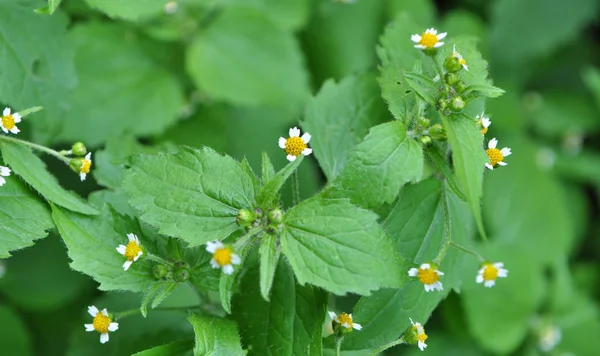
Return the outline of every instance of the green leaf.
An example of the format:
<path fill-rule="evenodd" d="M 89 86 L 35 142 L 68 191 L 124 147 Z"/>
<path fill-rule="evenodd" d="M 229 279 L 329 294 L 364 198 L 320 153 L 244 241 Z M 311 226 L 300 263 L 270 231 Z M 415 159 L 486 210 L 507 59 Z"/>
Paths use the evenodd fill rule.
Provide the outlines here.
<path fill-rule="evenodd" d="M 486 84 L 474 84 L 476 85 L 471 85 L 466 88 L 464 95 L 471 95 L 476 97 L 483 96 L 489 98 L 496 98 L 504 94 L 505 92 L 504 90 L 494 86 Z"/>
<path fill-rule="evenodd" d="M 118 18 L 133 21 L 138 21 L 147 19 L 159 15 L 164 12 L 165 0 L 140 0 L 132 1 L 110 0 L 85 0 L 89 6 L 104 13 L 112 18 Z"/>
<path fill-rule="evenodd" d="M 57 9 L 62 1 L 63 0 L 48 0 L 48 5 L 45 6 L 37 9 L 34 11 L 40 14 L 52 15 Z"/>
<path fill-rule="evenodd" d="M 143 316 L 147 318 L 147 312 L 149 304 L 153 310 L 155 308 L 173 292 L 178 285 L 178 283 L 173 281 L 157 281 L 146 290 L 145 295 L 143 299 L 140 307 L 140 311 Z"/>
<path fill-rule="evenodd" d="M 43 110 L 43 107 L 39 106 L 34 106 L 36 107 L 32 107 L 22 110 L 21 110 L 17 113 L 23 118 L 29 115 L 40 111 Z"/>
<path fill-rule="evenodd" d="M 53 16 L 41 16 L 33 12 L 32 4 L 28 1 L 0 0 L 0 46 L 3 50 L 0 66 L 4 68 L 0 93 L 3 102 L 17 110 L 40 105 L 46 109 L 31 120 L 35 141 L 47 141 L 56 135 L 62 124 L 62 120 L 70 102 L 70 93 L 77 83 L 77 77 L 73 63 L 72 49 L 66 39 L 67 17 L 60 13 Z"/>
<path fill-rule="evenodd" d="M 423 166 L 423 154 L 421 145 L 407 136 L 405 126 L 399 121 L 393 121 L 373 127 L 363 141 L 355 148 L 349 161 L 341 173 L 336 179 L 326 194 L 333 197 L 349 197 L 354 204 L 367 208 L 373 208 L 385 203 L 391 203 L 396 197 L 404 184 L 411 181 L 419 180 L 422 174 Z"/>
<path fill-rule="evenodd" d="M 6 305 L 0 305 L 0 323 L 3 327 L 3 331 L 0 335 L 0 342 L 3 354 L 10 355 L 28 356 L 33 354 L 32 346 L 33 346 L 32 340 L 26 325 L 21 319 L 18 314 Z"/>
<path fill-rule="evenodd" d="M 337 84 L 332 79 L 325 82 L 318 93 L 307 105 L 302 126 L 313 135 L 310 144 L 319 163 L 329 182 L 339 174 L 344 166 L 352 149 L 359 143 L 368 132 L 369 128 L 380 123 L 386 119 L 387 113 L 378 85 L 374 78 L 369 72 L 363 75 L 346 77 Z"/>
<path fill-rule="evenodd" d="M 476 221 L 480 234 L 484 239 L 486 236 L 481 215 L 481 200 L 483 188 L 483 172 L 488 158 L 483 147 L 483 136 L 473 120 L 463 117 L 444 117 L 442 118 L 451 148 L 455 174 L 461 187 L 461 190 L 466 196 Z"/>
<path fill-rule="evenodd" d="M 68 141 L 83 141 L 89 146 L 96 146 L 104 142 L 110 137 L 120 136 L 127 132 L 137 136 L 141 136 L 159 133 L 176 121 L 183 104 L 183 97 L 181 89 L 175 77 L 150 59 L 143 49 L 141 40 L 125 27 L 120 25 L 96 22 L 90 22 L 75 26 L 71 31 L 70 38 L 75 47 L 75 62 L 79 76 L 79 85 L 73 96 L 71 114 L 63 118 L 64 126 L 59 138 Z M 111 53 L 112 61 L 105 60 L 106 53 Z"/>
<path fill-rule="evenodd" d="M 410 15 L 411 19 L 417 23 L 421 28 L 428 28 L 436 21 L 436 8 L 434 2 L 431 0 L 390 0 L 388 3 L 388 8 L 387 15 L 391 19 L 393 19 L 404 12 Z"/>
<path fill-rule="evenodd" d="M 235 322 L 220 318 L 193 314 L 187 318 L 193 327 L 195 335 L 194 356 L 213 355 L 244 355 L 247 353 L 240 347 L 240 340 Z"/>
<path fill-rule="evenodd" d="M 292 270 L 285 259 L 280 259 L 277 267 L 270 303 L 264 300 L 256 287 L 259 280 L 259 272 L 257 268 L 249 269 L 242 280 L 240 288 L 246 292 L 237 295 L 234 299 L 234 311 L 233 316 L 239 324 L 240 332 L 243 341 L 250 351 L 251 355 L 279 355 L 283 356 L 304 355 L 321 355 L 322 326 L 324 322 L 327 302 L 327 293 L 320 289 L 309 285 L 301 286 L 296 283 Z"/>
<path fill-rule="evenodd" d="M 600 69 L 593 67 L 586 67 L 582 72 L 582 78 L 587 88 L 591 91 L 596 103 L 596 107 L 600 109 Z"/>
<path fill-rule="evenodd" d="M 170 343 L 135 353 L 131 356 L 186 356 L 190 354 L 194 344 L 192 340 L 184 340 Z"/>
<path fill-rule="evenodd" d="M 262 13 L 269 16 L 271 20 L 283 29 L 292 31 L 301 29 L 305 24 L 308 19 L 310 12 L 310 0 L 290 0 L 286 1 L 272 0 L 239 0 L 235 2 L 234 6 L 247 6 L 254 7 Z"/>
<path fill-rule="evenodd" d="M 264 234 L 262 238 L 259 250 L 260 258 L 260 282 L 261 296 L 267 301 L 271 300 L 269 296 L 276 270 L 280 255 L 280 251 L 277 245 L 277 236 L 268 234 Z"/>
<path fill-rule="evenodd" d="M 154 281 L 152 274 L 152 264 L 145 261 L 143 257 L 131 266 L 127 271 L 123 270 L 124 257 L 117 252 L 116 248 L 121 244 L 127 244 L 127 233 L 134 233 L 139 237 L 142 245 L 147 249 L 152 246 L 148 242 L 147 237 L 142 235 L 137 224 L 128 218 L 119 215 L 106 206 L 102 210 L 101 215 L 92 217 L 70 212 L 53 205 L 52 209 L 54 221 L 63 240 L 67 247 L 69 256 L 72 261 L 69 265 L 75 270 L 87 274 L 100 283 L 99 290 L 126 290 L 138 292 L 147 289 Z"/>
<path fill-rule="evenodd" d="M 261 177 L 261 179 L 263 183 L 264 184 L 272 180 L 275 175 L 275 170 L 273 164 L 272 164 L 268 155 L 265 151 L 262 154 Z"/>
<path fill-rule="evenodd" d="M 466 197 L 460 188 L 446 158 L 443 156 L 438 148 L 434 146 L 430 146 L 425 149 L 425 152 L 430 160 L 438 171 L 442 173 L 448 185 L 459 198 L 464 201 L 468 201 Z"/>
<path fill-rule="evenodd" d="M 252 244 L 250 243 L 244 245 L 242 249 L 235 251 L 241 258 L 241 265 L 236 266 L 232 274 L 221 273 L 219 287 L 219 293 L 222 307 L 227 313 L 231 313 L 231 301 L 233 296 L 237 291 L 237 287 L 238 277 L 251 251 Z"/>
<path fill-rule="evenodd" d="M 297 170 L 304 158 L 303 154 L 297 158 L 297 159 L 290 163 L 282 169 L 270 180 L 264 184 L 260 190 L 256 200 L 257 200 L 258 205 L 266 209 L 277 207 L 278 194 L 285 181 Z"/>
<path fill-rule="evenodd" d="M 436 105 L 438 97 L 438 91 L 436 85 L 432 79 L 428 77 L 418 73 L 410 72 L 404 72 L 403 76 L 410 87 L 424 100 L 431 105 L 434 106 Z"/>
<path fill-rule="evenodd" d="M 209 148 L 197 149 L 181 147 L 179 154 L 136 155 L 131 158 L 131 167 L 125 174 L 124 187 L 131 196 L 130 203 L 141 212 L 141 220 L 158 228 L 159 233 L 181 238 L 194 246 L 213 240 L 223 240 L 239 228 L 235 220 L 240 209 L 254 210 L 254 185 L 253 180 L 237 161 L 227 156 L 222 156 Z"/>
<path fill-rule="evenodd" d="M 281 236 L 281 249 L 288 259 L 300 284 L 309 283 L 323 288 L 336 294 L 353 293 L 367 295 L 373 290 L 383 287 L 398 287 L 402 285 L 403 259 L 394 251 L 391 241 L 377 222 L 377 216 L 372 212 L 353 206 L 345 200 L 326 200 L 318 196 L 300 203 L 285 214 L 285 226 Z"/>
<path fill-rule="evenodd" d="M 89 206 L 73 193 L 67 191 L 59 185 L 55 177 L 48 172 L 45 165 L 42 160 L 38 157 L 28 148 L 19 144 L 5 141 L 0 143 L 1 148 L 4 161 L 15 173 L 21 177 L 47 200 L 68 209 L 85 214 L 98 214 L 97 210 Z"/>
<path fill-rule="evenodd" d="M 214 99 L 228 101 L 235 104 L 247 105 L 276 104 L 286 102 L 291 106 L 296 106 L 302 102 L 309 93 L 307 73 L 302 62 L 302 55 L 297 42 L 291 34 L 283 31 L 267 17 L 256 9 L 244 7 L 230 7 L 223 10 L 213 21 L 208 28 L 198 34 L 189 48 L 186 58 L 186 67 L 196 85 Z M 281 81 L 285 77 L 285 86 Z"/>
<path fill-rule="evenodd" d="M 0 188 L 0 223 L 0 258 L 6 258 L 11 256 L 10 252 L 16 250 L 33 245 L 33 241 L 47 236 L 47 231 L 53 227 L 53 224 L 48 207 L 40 198 L 32 193 L 20 180 L 6 176 L 6 184 Z"/>

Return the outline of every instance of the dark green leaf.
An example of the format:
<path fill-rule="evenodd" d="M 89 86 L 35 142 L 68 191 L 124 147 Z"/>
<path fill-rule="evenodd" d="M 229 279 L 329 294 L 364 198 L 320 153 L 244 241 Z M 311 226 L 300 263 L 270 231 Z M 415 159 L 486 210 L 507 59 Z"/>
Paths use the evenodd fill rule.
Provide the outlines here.
<path fill-rule="evenodd" d="M 277 236 L 266 234 L 262 237 L 259 250 L 260 256 L 260 284 L 261 294 L 266 301 L 270 300 L 269 294 L 272 286 L 278 262 L 280 255 L 280 251 L 277 245 Z"/>
<path fill-rule="evenodd" d="M 2 353 L 6 355 L 13 355 L 26 356 L 33 355 L 33 351 L 32 348 L 33 344 L 25 323 L 21 319 L 18 314 L 6 305 L 2 305 L 0 308 L 0 323 L 3 327 L 3 331 L 0 335 L 0 343 L 2 346 Z"/>
<path fill-rule="evenodd" d="M 131 356 L 186 356 L 191 354 L 194 343 L 193 340 L 185 340 L 183 341 L 173 342 L 135 353 Z"/>

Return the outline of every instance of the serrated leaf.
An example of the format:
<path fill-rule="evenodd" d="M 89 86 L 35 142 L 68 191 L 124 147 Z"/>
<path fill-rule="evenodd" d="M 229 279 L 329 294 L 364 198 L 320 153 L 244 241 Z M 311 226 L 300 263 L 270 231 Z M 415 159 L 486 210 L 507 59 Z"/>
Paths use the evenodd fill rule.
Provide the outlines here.
<path fill-rule="evenodd" d="M 235 220 L 240 209 L 254 210 L 254 187 L 253 180 L 237 161 L 228 156 L 222 156 L 209 148 L 197 149 L 182 147 L 179 154 L 138 155 L 131 158 L 131 167 L 125 174 L 124 187 L 131 196 L 130 203 L 141 212 L 140 220 L 158 228 L 159 233 L 183 239 L 194 246 L 213 240 L 223 240 L 239 228 Z"/>
<path fill-rule="evenodd" d="M 506 92 L 502 89 L 492 85 L 482 84 L 475 84 L 467 87 L 464 93 L 465 96 L 470 95 L 475 97 L 482 96 L 489 98 L 496 98 L 504 94 Z"/>
<path fill-rule="evenodd" d="M 75 62 L 79 78 L 79 85 L 72 98 L 73 107 L 68 116 L 60 118 L 65 124 L 59 138 L 69 141 L 82 141 L 89 146 L 97 146 L 111 137 L 120 136 L 125 132 L 138 136 L 160 133 L 168 126 L 175 122 L 183 105 L 183 97 L 181 89 L 174 76 L 150 59 L 142 48 L 141 40 L 125 27 L 117 24 L 102 23 L 93 21 L 75 26 L 71 31 L 70 38 L 75 47 Z M 112 61 L 105 60 L 106 53 L 111 53 Z"/>
<path fill-rule="evenodd" d="M 21 177 L 47 200 L 68 209 L 85 214 L 96 214 L 99 212 L 87 204 L 74 194 L 67 191 L 59 185 L 55 177 L 48 172 L 45 165 L 42 160 L 38 157 L 28 148 L 19 144 L 5 141 L 0 143 L 4 161 L 15 173 Z M 65 169 L 70 169 L 66 166 Z"/>
<path fill-rule="evenodd" d="M 359 143 L 368 132 L 369 128 L 380 123 L 386 119 L 387 111 L 384 103 L 381 99 L 381 94 L 376 81 L 370 72 L 359 76 L 352 76 L 346 77 L 337 84 L 332 79 L 325 82 L 316 96 L 307 104 L 302 125 L 312 136 L 310 144 L 319 163 L 329 182 L 338 175 L 344 166 L 352 149 Z"/>
<path fill-rule="evenodd" d="M 181 341 L 173 342 L 135 353 L 131 356 L 186 356 L 191 354 L 194 343 L 193 340 L 185 340 Z"/>
<path fill-rule="evenodd" d="M 404 72 L 403 76 L 410 87 L 424 100 L 431 105 L 435 106 L 439 95 L 436 85 L 432 79 L 424 75 L 418 73 L 410 72 Z"/>
<path fill-rule="evenodd" d="M 127 290 L 137 292 L 145 290 L 155 281 L 152 275 L 152 264 L 147 262 L 142 258 L 134 263 L 127 271 L 123 270 L 124 257 L 115 250 L 118 246 L 127 242 L 127 233 L 135 233 L 140 239 L 142 244 L 146 249 L 151 246 L 139 231 L 139 226 L 128 218 L 119 215 L 106 206 L 102 210 L 100 216 L 87 216 L 68 211 L 52 204 L 52 216 L 60 234 L 68 249 L 68 254 L 72 261 L 70 265 L 73 269 L 93 277 L 100 285 L 99 290 Z"/>
<path fill-rule="evenodd" d="M 133 1 L 111 0 L 85 0 L 89 6 L 104 13 L 112 18 L 118 18 L 133 21 L 137 21 L 151 18 L 164 12 L 165 0 L 139 0 Z"/>
<path fill-rule="evenodd" d="M 214 99 L 228 101 L 236 104 L 247 105 L 274 104 L 284 102 L 293 107 L 299 104 L 309 93 L 307 73 L 303 65 L 301 52 L 295 39 L 290 33 L 283 31 L 264 14 L 258 10 L 247 7 L 228 7 L 221 12 L 204 31 L 200 32 L 189 47 L 186 58 L 186 67 L 196 85 Z M 285 85 L 280 81 L 285 77 Z"/>
<path fill-rule="evenodd" d="M 302 154 L 295 161 L 291 162 L 283 168 L 269 181 L 264 183 L 257 196 L 257 201 L 258 205 L 266 209 L 272 208 L 276 207 L 278 194 L 285 181 L 297 170 L 304 158 Z"/>
<path fill-rule="evenodd" d="M 367 295 L 373 290 L 383 287 L 399 287 L 402 283 L 402 270 L 404 261 L 394 250 L 391 241 L 377 222 L 377 216 L 371 212 L 352 205 L 345 200 L 327 200 L 317 196 L 301 203 L 291 209 L 285 214 L 284 229 L 281 236 L 281 249 L 288 259 L 300 284 L 309 283 L 323 288 L 336 294 L 353 293 Z"/>
<path fill-rule="evenodd" d="M 273 164 L 272 164 L 268 155 L 265 151 L 262 154 L 261 176 L 261 181 L 265 184 L 270 181 L 272 180 L 275 175 L 275 170 Z"/>
<path fill-rule="evenodd" d="M 0 226 L 0 258 L 6 258 L 11 256 L 10 252 L 16 250 L 33 245 L 34 240 L 46 237 L 47 231 L 53 227 L 53 224 L 48 206 L 36 195 L 27 188 L 20 180 L 6 176 L 6 184 L 0 188 Z"/>
<path fill-rule="evenodd" d="M 420 179 L 423 168 L 423 153 L 421 145 L 407 136 L 405 126 L 399 121 L 393 121 L 373 127 L 363 141 L 355 148 L 349 161 L 344 169 L 325 193 L 328 196 L 339 198 L 350 198 L 353 204 L 367 208 L 377 207 L 384 203 L 391 203 L 396 197 L 402 186 L 408 182 Z"/>
<path fill-rule="evenodd" d="M 467 202 L 467 198 L 461 190 L 456 180 L 456 178 L 449 165 L 445 157 L 443 156 L 438 148 L 434 146 L 429 146 L 424 150 L 430 160 L 438 171 L 443 174 L 447 184 L 460 199 Z"/>
<path fill-rule="evenodd" d="M 309 285 L 301 286 L 296 283 L 292 270 L 283 257 L 278 264 L 271 294 L 271 302 L 266 302 L 256 288 L 260 278 L 258 268 L 248 270 L 241 282 L 241 287 L 245 292 L 236 296 L 234 300 L 234 311 L 233 316 L 238 323 L 243 342 L 249 348 L 249 354 L 258 356 L 267 355 L 296 356 L 305 355 L 321 355 L 322 326 L 325 318 L 325 310 L 327 303 L 327 293 L 320 289 Z"/>
<path fill-rule="evenodd" d="M 147 291 L 146 291 L 140 307 L 140 311 L 143 316 L 147 318 L 147 311 L 149 306 L 153 309 L 155 308 L 171 294 L 180 283 L 173 281 L 158 281 L 150 286 Z"/>
<path fill-rule="evenodd" d="M 277 245 L 277 236 L 268 234 L 264 234 L 262 238 L 259 250 L 260 258 L 260 288 L 262 297 L 267 301 L 271 300 L 269 296 L 276 270 L 280 255 L 280 251 Z"/>
<path fill-rule="evenodd" d="M 236 324 L 230 320 L 214 317 L 192 314 L 187 318 L 193 327 L 195 336 L 194 356 L 217 355 L 226 355 L 231 356 L 238 355 L 242 356 L 247 353 L 242 350 Z"/>

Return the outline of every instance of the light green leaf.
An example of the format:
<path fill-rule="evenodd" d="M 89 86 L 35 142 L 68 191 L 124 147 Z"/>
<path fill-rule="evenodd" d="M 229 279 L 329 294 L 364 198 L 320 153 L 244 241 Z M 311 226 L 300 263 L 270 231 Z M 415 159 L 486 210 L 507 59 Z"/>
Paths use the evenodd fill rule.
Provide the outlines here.
<path fill-rule="evenodd" d="M 494 86 L 485 84 L 474 84 L 476 85 L 471 85 L 467 87 L 464 93 L 465 96 L 470 95 L 475 97 L 482 96 L 489 98 L 496 98 L 504 94 L 505 92 L 504 90 Z"/>
<path fill-rule="evenodd" d="M 147 317 L 148 306 L 151 306 L 152 309 L 156 308 L 161 302 L 169 296 L 178 285 L 178 283 L 174 281 L 157 281 L 146 290 L 140 307 L 140 311 L 143 316 Z"/>
<path fill-rule="evenodd" d="M 326 200 L 318 196 L 300 203 L 285 214 L 285 227 L 281 236 L 281 249 L 288 259 L 300 284 L 310 283 L 337 294 L 352 293 L 367 295 L 373 290 L 383 287 L 399 287 L 402 283 L 404 260 L 394 251 L 392 243 L 383 230 L 377 223 L 377 216 L 372 212 L 353 206 L 345 200 Z"/>
<path fill-rule="evenodd" d="M 98 211 L 85 203 L 77 196 L 71 192 L 67 191 L 59 185 L 55 177 L 48 172 L 45 165 L 42 160 L 38 157 L 28 148 L 19 144 L 5 141 L 0 143 L 4 161 L 15 173 L 21 177 L 47 200 L 68 209 L 85 214 L 97 214 Z M 68 170 L 70 168 L 64 167 Z"/>
<path fill-rule="evenodd" d="M 214 317 L 192 314 L 187 318 L 193 327 L 195 336 L 194 356 L 215 355 L 226 355 L 230 356 L 239 355 L 244 355 L 247 353 L 241 348 L 240 341 L 237 329 L 236 324 L 230 320 Z"/>
<path fill-rule="evenodd" d="M 303 65 L 301 52 L 297 42 L 291 34 L 283 31 L 264 14 L 255 9 L 244 7 L 230 7 L 225 9 L 216 17 L 208 28 L 200 32 L 191 44 L 186 57 L 186 67 L 196 85 L 214 99 L 228 101 L 232 103 L 244 105 L 277 104 L 284 102 L 293 107 L 298 105 L 309 93 L 307 73 Z M 285 84 L 281 81 L 285 77 Z"/>
<path fill-rule="evenodd" d="M 377 207 L 384 203 L 391 203 L 396 197 L 404 184 L 411 181 L 419 180 L 422 174 L 423 166 L 423 154 L 421 145 L 414 140 L 407 137 L 404 125 L 399 121 L 393 121 L 373 127 L 363 141 L 354 150 L 347 165 L 333 183 L 326 195 L 334 197 L 349 197 L 354 204 L 367 208 Z"/>
<path fill-rule="evenodd" d="M 134 263 L 126 272 L 123 268 L 125 258 L 115 250 L 121 244 L 127 244 L 127 233 L 134 233 L 139 237 L 142 245 L 147 249 L 151 247 L 147 238 L 140 233 L 138 224 L 129 219 L 119 215 L 106 206 L 102 210 L 101 215 L 92 217 L 70 212 L 53 205 L 52 207 L 53 217 L 59 232 L 68 249 L 68 254 L 72 261 L 69 265 L 75 270 L 87 274 L 100 283 L 99 290 L 116 290 L 143 291 L 155 281 L 152 275 L 152 264 L 147 262 L 142 258 Z"/>
<path fill-rule="evenodd" d="M 184 340 L 170 343 L 135 353 L 131 356 L 184 356 L 191 355 L 193 346 L 194 344 L 193 340 Z"/>
<path fill-rule="evenodd" d="M 269 296 L 276 270 L 280 255 L 280 251 L 277 245 L 277 236 L 268 234 L 264 234 L 262 238 L 259 250 L 260 258 L 260 288 L 262 297 L 267 301 L 271 300 Z"/>
<path fill-rule="evenodd" d="M 352 149 L 359 143 L 368 132 L 369 128 L 382 122 L 388 117 L 385 105 L 381 99 L 381 94 L 376 81 L 369 72 L 363 75 L 346 77 L 337 84 L 332 79 L 325 82 L 318 93 L 307 105 L 302 125 L 304 129 L 312 135 L 311 146 L 323 172 L 330 181 L 337 176 L 344 166 Z"/>
<path fill-rule="evenodd" d="M 158 15 L 164 12 L 165 0 L 139 0 L 133 1 L 111 0 L 85 0 L 89 6 L 104 13 L 112 18 L 118 18 L 133 21 L 138 21 L 147 19 Z"/>
<path fill-rule="evenodd" d="M 33 241 L 47 236 L 47 231 L 53 227 L 53 224 L 48 207 L 40 198 L 32 193 L 20 180 L 10 177 L 6 177 L 6 184 L 0 188 L 0 223 L 0 258 L 6 258 L 11 256 L 10 252 L 16 250 L 33 245 Z"/>
<path fill-rule="evenodd" d="M 62 1 L 63 0 L 48 0 L 48 5 L 45 6 L 37 9 L 34 11 L 40 14 L 52 15 L 57 9 Z"/>
<path fill-rule="evenodd" d="M 435 106 L 439 97 L 438 92 L 436 85 L 432 79 L 428 77 L 418 73 L 410 72 L 404 72 L 403 76 L 410 87 L 424 100 L 431 105 Z"/>
<path fill-rule="evenodd" d="M 0 335 L 0 342 L 3 354 L 10 355 L 28 356 L 33 355 L 31 336 L 24 321 L 20 318 L 18 314 L 6 305 L 0 305 L 0 323 L 3 327 L 3 331 Z"/>
<path fill-rule="evenodd" d="M 277 206 L 278 194 L 285 181 L 297 170 L 304 158 L 302 154 L 295 161 L 291 162 L 277 173 L 274 177 L 263 185 L 259 192 L 256 200 L 260 207 L 267 209 L 273 208 Z"/>
<path fill-rule="evenodd" d="M 276 355 L 280 356 L 321 355 L 322 326 L 325 318 L 327 301 L 327 293 L 320 289 L 309 285 L 301 286 L 296 283 L 292 270 L 287 262 L 283 258 L 279 260 L 271 294 L 271 302 L 265 302 L 256 287 L 259 280 L 259 272 L 257 268 L 249 269 L 242 280 L 241 287 L 245 292 L 234 297 L 234 311 L 233 316 L 239 324 L 240 332 L 245 345 L 249 348 L 251 355 Z"/>
<path fill-rule="evenodd" d="M 193 246 L 214 240 L 223 240 L 239 228 L 235 220 L 240 209 L 254 210 L 254 189 L 253 180 L 237 161 L 227 156 L 222 156 L 211 149 L 206 147 L 201 150 L 183 147 L 179 154 L 136 155 L 131 158 L 131 167 L 125 174 L 124 187 L 131 196 L 130 203 L 141 212 L 141 220 L 158 228 L 159 233 L 184 239 Z"/>
<path fill-rule="evenodd" d="M 488 158 L 483 147 L 483 136 L 473 120 L 460 116 L 452 116 L 450 117 L 442 117 L 444 125 L 452 151 L 454 170 L 462 191 L 466 196 L 476 221 L 479 231 L 483 238 L 486 236 L 482 222 L 480 201 L 482 196 L 483 186 L 483 172 Z"/>
<path fill-rule="evenodd" d="M 40 111 L 43 110 L 43 107 L 39 106 L 35 106 L 33 107 L 32 107 L 25 109 L 19 111 L 18 114 L 23 118 L 27 116 Z"/>
<path fill-rule="evenodd" d="M 82 141 L 92 148 L 104 142 L 110 137 L 121 136 L 125 132 L 140 136 L 159 133 L 176 121 L 183 104 L 183 97 L 181 89 L 174 76 L 152 61 L 143 50 L 141 40 L 122 25 L 96 22 L 89 22 L 71 29 L 70 38 L 75 47 L 75 62 L 79 76 L 79 85 L 73 96 L 71 114 L 63 118 L 64 126 L 59 138 L 69 141 Z M 111 61 L 106 61 L 106 53 L 111 53 Z"/>
<path fill-rule="evenodd" d="M 272 180 L 275 175 L 275 170 L 273 165 L 267 153 L 263 151 L 262 155 L 261 174 L 261 179 L 264 185 L 265 184 Z"/>
<path fill-rule="evenodd" d="M 396 17 L 404 12 L 410 15 L 411 19 L 417 23 L 421 28 L 428 28 L 435 23 L 436 17 L 436 8 L 434 2 L 431 0 L 391 0 L 387 2 L 388 4 L 388 9 L 387 14 L 392 20 Z"/>
<path fill-rule="evenodd" d="M 231 4 L 231 6 L 249 6 L 255 8 L 266 15 L 282 29 L 291 31 L 298 30 L 303 27 L 308 19 L 310 11 L 310 0 L 290 0 L 286 1 L 274 0 L 238 0 Z"/>

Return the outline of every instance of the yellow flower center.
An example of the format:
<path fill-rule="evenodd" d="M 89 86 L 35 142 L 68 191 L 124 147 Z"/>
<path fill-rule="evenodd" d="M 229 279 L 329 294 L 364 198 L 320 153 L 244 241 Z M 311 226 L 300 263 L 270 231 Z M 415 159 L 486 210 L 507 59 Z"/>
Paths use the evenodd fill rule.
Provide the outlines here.
<path fill-rule="evenodd" d="M 352 328 L 353 326 L 353 321 L 349 314 L 345 313 L 341 313 L 337 318 L 338 321 L 342 326 L 345 322 L 348 326 L 348 328 Z"/>
<path fill-rule="evenodd" d="M 485 151 L 489 158 L 491 166 L 495 167 L 499 162 L 503 162 L 504 158 L 504 157 L 500 150 L 496 148 L 489 148 Z"/>
<path fill-rule="evenodd" d="M 105 315 L 101 312 L 98 312 L 96 316 L 94 317 L 93 321 L 93 325 L 94 329 L 100 333 L 108 333 L 108 329 L 109 325 L 112 321 L 109 317 Z"/>
<path fill-rule="evenodd" d="M 483 274 L 484 281 L 494 281 L 497 279 L 498 275 L 498 269 L 491 264 L 486 264 L 484 269 Z"/>
<path fill-rule="evenodd" d="M 413 330 L 416 335 L 417 340 L 423 342 L 424 342 L 427 340 L 428 336 L 425 334 L 424 329 L 422 329 L 422 333 L 419 333 L 419 327 L 418 325 L 414 325 L 413 328 Z"/>
<path fill-rule="evenodd" d="M 483 120 L 480 120 L 478 121 L 482 128 L 481 131 L 482 135 L 485 135 L 488 131 L 488 127 L 484 127 L 482 121 Z"/>
<path fill-rule="evenodd" d="M 225 247 L 216 250 L 213 256 L 214 260 L 221 266 L 225 266 L 231 264 L 232 257 L 231 259 L 232 254 L 231 250 L 229 248 Z"/>
<path fill-rule="evenodd" d="M 90 167 L 91 169 L 92 162 L 86 159 L 85 158 L 82 162 L 82 164 L 80 170 L 81 173 L 86 173 L 87 175 L 90 171 Z"/>
<path fill-rule="evenodd" d="M 418 274 L 417 275 L 420 282 L 427 285 L 431 285 L 439 280 L 439 275 L 432 269 L 431 268 L 427 269 L 423 269 L 419 268 L 418 270 Z"/>
<path fill-rule="evenodd" d="M 419 44 L 424 46 L 427 48 L 433 48 L 434 46 L 438 41 L 437 36 L 431 33 L 423 33 L 419 42 Z"/>
<path fill-rule="evenodd" d="M 131 241 L 127 244 L 124 256 L 130 261 L 133 261 L 138 254 L 142 251 L 141 247 L 135 242 L 137 241 Z"/>
<path fill-rule="evenodd" d="M 286 154 L 298 157 L 302 154 L 303 150 L 307 148 L 307 146 L 305 142 L 299 137 L 291 137 L 286 140 L 285 149 Z"/>
<path fill-rule="evenodd" d="M 464 58 L 460 58 L 459 61 L 460 64 L 462 65 L 466 65 L 466 60 Z"/>
<path fill-rule="evenodd" d="M 12 115 L 2 116 L 2 123 L 3 127 L 9 130 L 13 129 L 16 125 L 14 119 Z"/>

